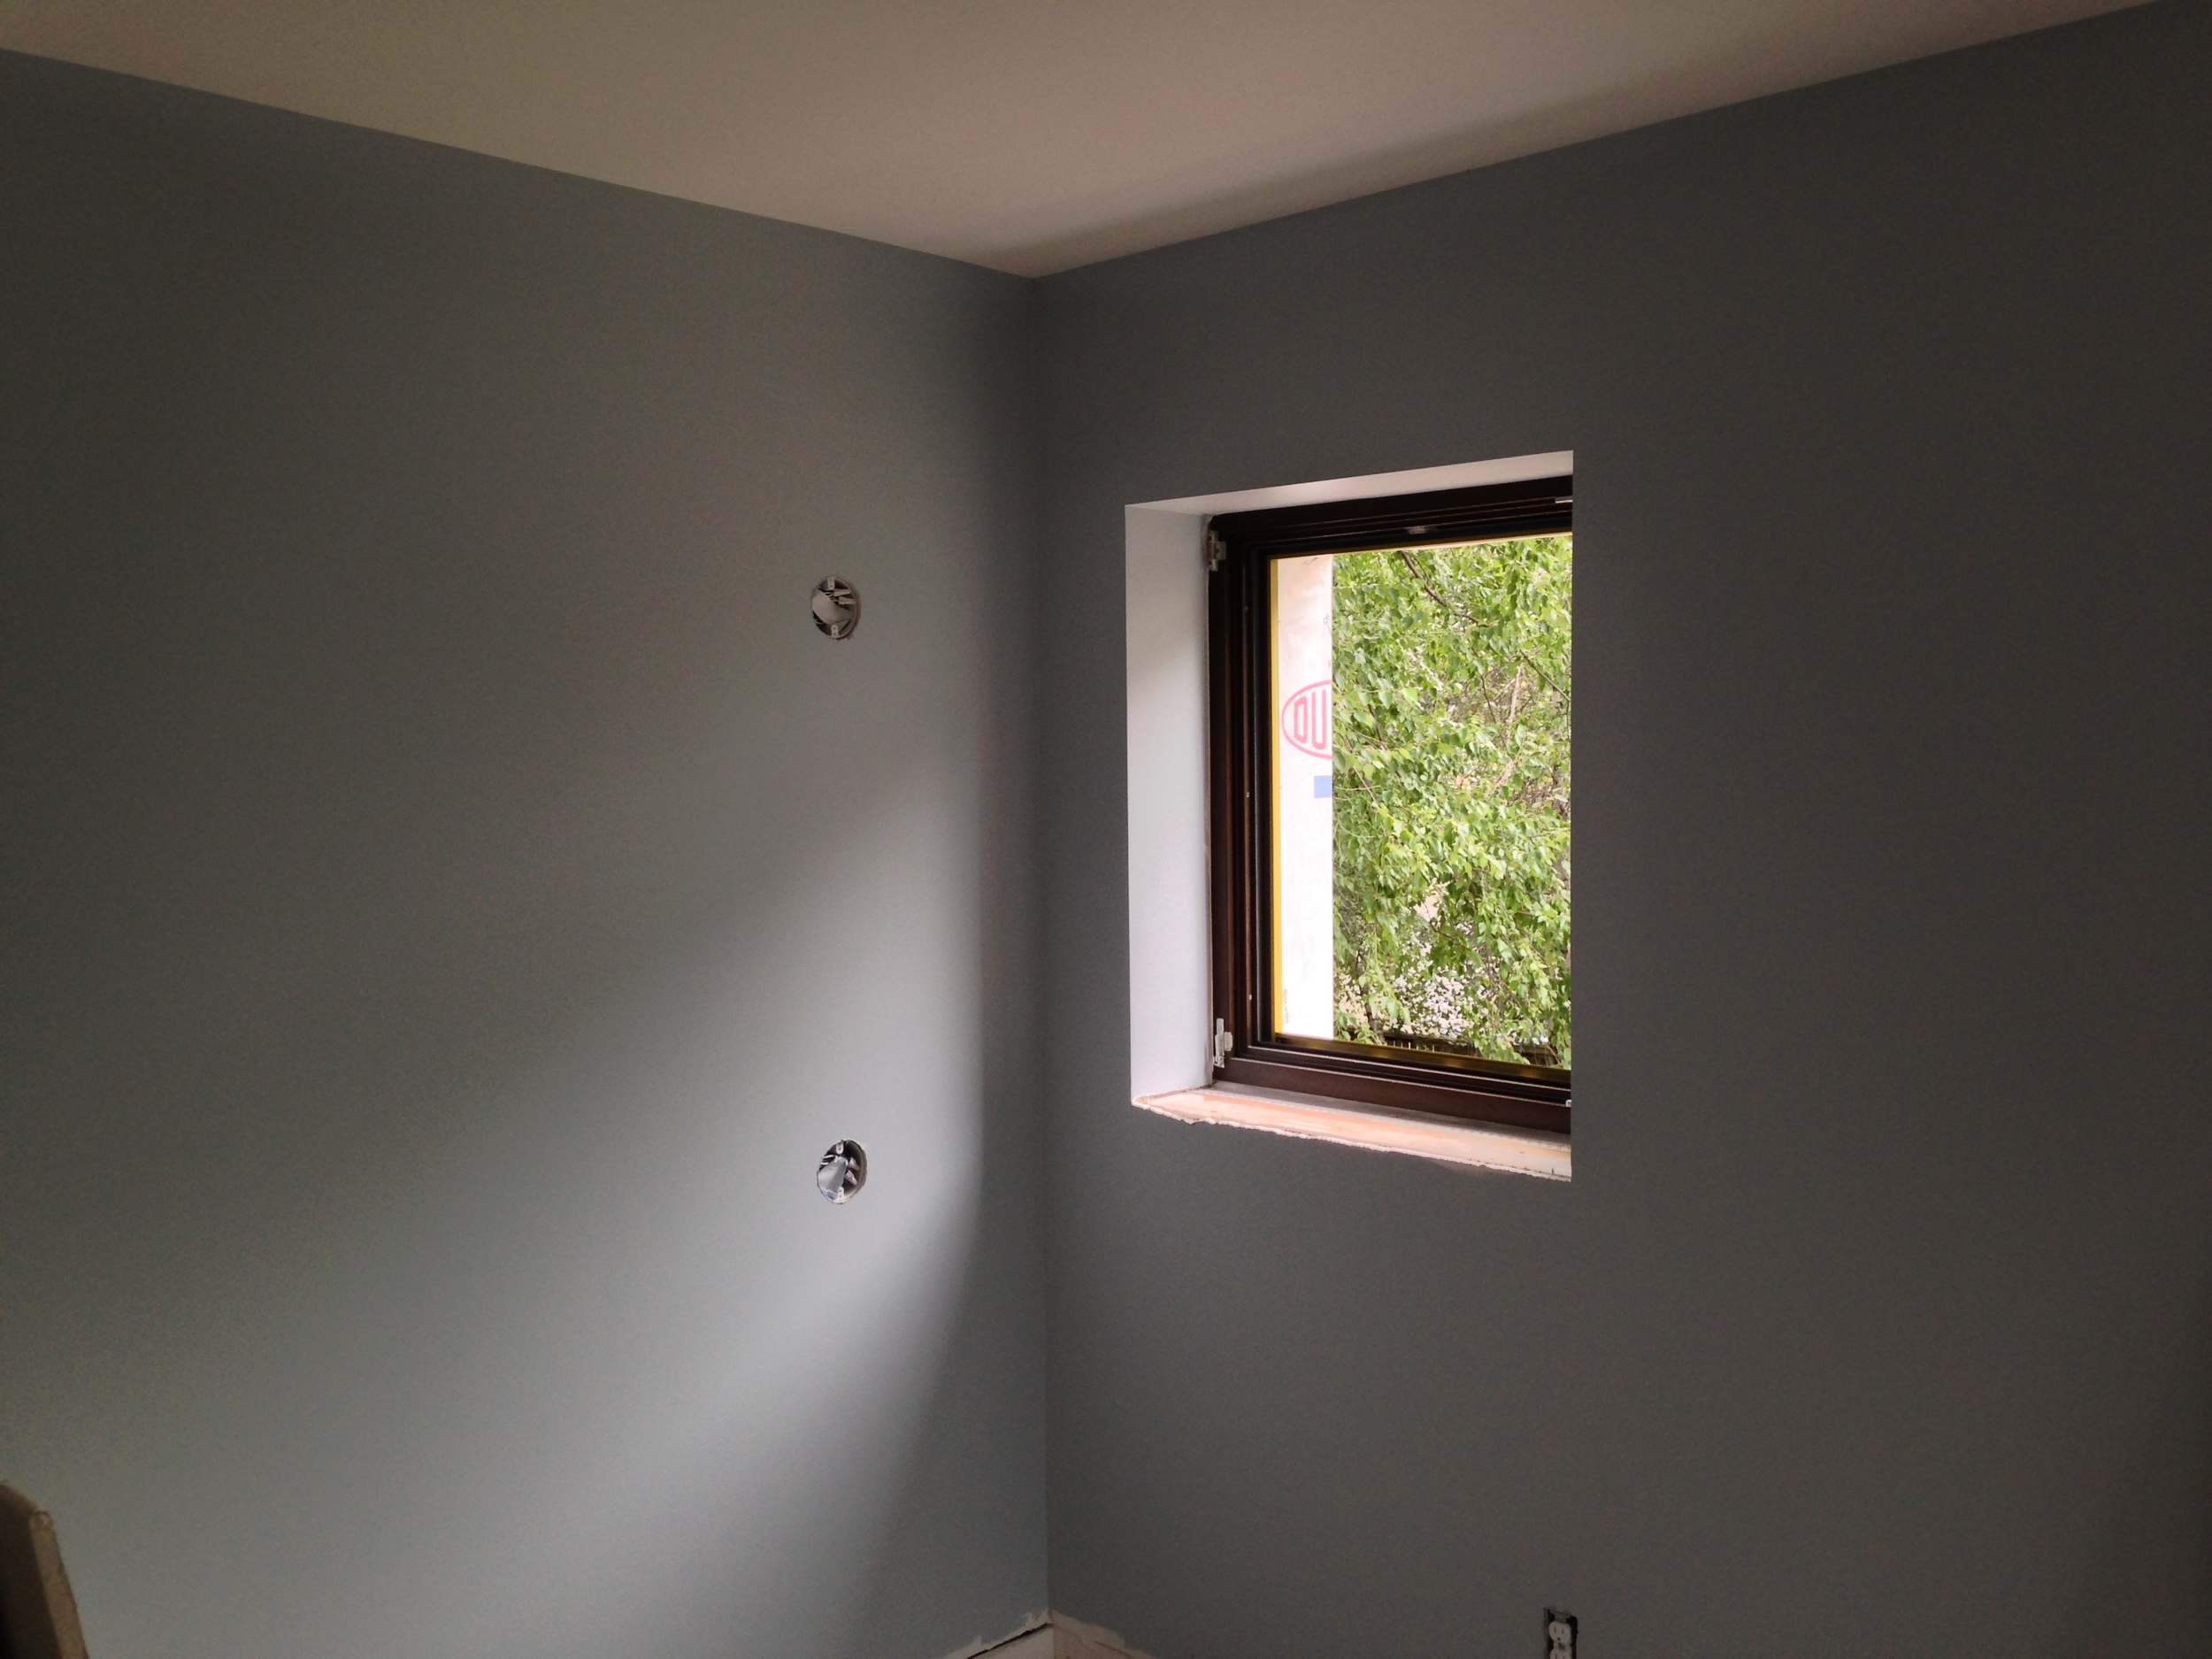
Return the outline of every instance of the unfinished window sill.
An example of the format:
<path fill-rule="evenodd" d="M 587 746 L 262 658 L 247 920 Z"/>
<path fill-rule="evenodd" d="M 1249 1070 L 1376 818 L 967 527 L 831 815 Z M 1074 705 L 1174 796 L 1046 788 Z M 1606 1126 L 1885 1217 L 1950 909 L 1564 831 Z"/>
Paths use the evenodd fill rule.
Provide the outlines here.
<path fill-rule="evenodd" d="M 1220 1084 L 1133 1098 L 1137 1107 L 1187 1122 L 1225 1125 L 1561 1181 L 1571 1179 L 1571 1145 L 1566 1136 L 1463 1122 L 1311 1095 Z"/>

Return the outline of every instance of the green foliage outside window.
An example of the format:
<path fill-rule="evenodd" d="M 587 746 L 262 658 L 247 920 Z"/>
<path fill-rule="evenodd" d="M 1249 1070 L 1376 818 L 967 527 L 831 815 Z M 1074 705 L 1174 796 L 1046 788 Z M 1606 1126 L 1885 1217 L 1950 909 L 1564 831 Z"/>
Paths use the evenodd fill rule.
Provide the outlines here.
<path fill-rule="evenodd" d="M 1571 536 L 1559 535 L 1476 545 L 1340 555 L 1333 570 L 1336 1035 L 1347 1041 L 1461 1048 L 1506 1062 L 1528 1057 L 1520 1046 L 1548 1042 L 1562 1065 L 1571 1064 Z"/>

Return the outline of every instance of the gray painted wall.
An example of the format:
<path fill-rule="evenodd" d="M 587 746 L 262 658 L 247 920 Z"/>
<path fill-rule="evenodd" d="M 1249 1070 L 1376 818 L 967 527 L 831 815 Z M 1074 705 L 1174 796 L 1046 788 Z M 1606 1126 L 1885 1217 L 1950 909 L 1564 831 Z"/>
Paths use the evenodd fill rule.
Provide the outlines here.
<path fill-rule="evenodd" d="M 1006 645 L 1028 603 L 1027 294 L 1019 281 L 932 258 L 5 54 L 0 64 L 0 1469 L 54 1509 L 97 1655 L 929 1655 L 1006 1629 L 1045 1601 L 1036 1116 L 1025 1051 L 1027 671 Z M 813 1162 L 841 1134 L 869 1144 L 872 1180 L 844 1210 L 815 1195 Z M 808 625 L 807 590 L 833 570 L 861 587 L 864 626 L 833 647 Z"/>
<path fill-rule="evenodd" d="M 1176 1659 L 1536 1655 L 1548 1599 L 1578 1610 L 1589 1655 L 2204 1654 L 2212 1641 L 2212 1090 L 2207 1087 L 2208 528 L 2212 522 L 2212 13 L 2162 4 L 1049 279 L 1041 287 L 1048 418 L 1044 833 L 1049 972 L 1052 1585 L 1056 1604 Z M 1121 596 L 1124 503 L 1569 448 L 1578 452 L 1578 1125 L 1574 1184 L 1559 1187 L 1156 1118 L 1125 1105 Z"/>

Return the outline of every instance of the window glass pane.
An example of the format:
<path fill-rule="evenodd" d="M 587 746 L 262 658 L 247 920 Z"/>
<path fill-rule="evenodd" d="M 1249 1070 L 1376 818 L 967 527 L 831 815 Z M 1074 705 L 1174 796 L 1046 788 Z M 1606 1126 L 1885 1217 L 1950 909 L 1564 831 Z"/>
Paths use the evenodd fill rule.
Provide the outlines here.
<path fill-rule="evenodd" d="M 1287 558 L 1273 562 L 1275 1029 L 1283 1033 L 1468 1052 L 1499 1060 L 1571 1065 L 1571 537 L 1566 534 L 1468 545 Z"/>

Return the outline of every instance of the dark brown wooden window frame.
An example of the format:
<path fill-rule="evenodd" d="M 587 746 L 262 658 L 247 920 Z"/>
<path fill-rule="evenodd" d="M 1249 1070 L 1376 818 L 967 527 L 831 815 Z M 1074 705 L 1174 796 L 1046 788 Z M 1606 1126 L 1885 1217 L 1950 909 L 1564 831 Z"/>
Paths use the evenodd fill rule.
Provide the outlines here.
<path fill-rule="evenodd" d="M 1227 1045 L 1215 1073 L 1222 1081 L 1563 1135 L 1570 1132 L 1571 1078 L 1568 1071 L 1432 1051 L 1287 1036 L 1271 1031 L 1268 823 L 1273 726 L 1268 642 L 1268 565 L 1273 558 L 1570 533 L 1573 492 L 1571 476 L 1393 497 L 1249 511 L 1216 517 L 1209 522 L 1209 816 L 1213 1005 Z"/>

